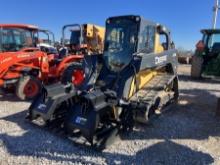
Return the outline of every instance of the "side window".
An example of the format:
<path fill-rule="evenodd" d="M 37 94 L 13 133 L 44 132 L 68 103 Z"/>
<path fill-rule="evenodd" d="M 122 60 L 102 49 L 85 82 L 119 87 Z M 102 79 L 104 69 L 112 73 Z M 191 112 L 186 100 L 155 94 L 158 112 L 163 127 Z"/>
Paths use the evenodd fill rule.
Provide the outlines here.
<path fill-rule="evenodd" d="M 18 31 L 14 30 L 14 43 L 17 43 L 15 44 L 20 45 L 25 44 L 25 38 L 24 33 L 20 32 L 22 31 L 16 30 Z"/>
<path fill-rule="evenodd" d="M 202 40 L 206 46 L 207 43 L 208 37 L 208 35 L 204 34 L 202 38 Z"/>
<path fill-rule="evenodd" d="M 147 43 L 147 47 L 150 52 L 153 52 L 154 50 L 155 36 L 155 29 L 156 31 L 155 27 L 151 26 L 149 26 L 148 31 L 148 35 L 147 40 L 148 38 L 146 45 Z"/>
<path fill-rule="evenodd" d="M 12 44 L 13 42 L 13 35 L 12 31 L 5 29 L 3 29 L 2 32 L 2 42 L 5 44 Z"/>
<path fill-rule="evenodd" d="M 219 44 L 220 42 L 220 34 L 212 34 L 209 38 L 208 44 L 208 48 L 212 49 L 210 48 L 212 48 L 214 44 Z"/>
<path fill-rule="evenodd" d="M 165 34 L 160 34 L 160 45 L 164 48 L 162 49 L 167 50 L 168 49 L 168 45 L 167 38 Z"/>
<path fill-rule="evenodd" d="M 138 47 L 139 51 L 142 51 L 146 53 L 150 53 L 154 51 L 154 47 L 155 37 L 156 28 L 153 26 L 149 26 L 151 25 L 147 26 L 146 26 L 142 32 L 140 33 L 139 40 L 139 45 Z"/>
<path fill-rule="evenodd" d="M 32 36 L 33 34 L 33 42 L 35 46 L 39 43 L 38 42 L 39 35 L 37 31 L 35 32 L 33 32 Z"/>
<path fill-rule="evenodd" d="M 49 37 L 47 33 L 45 32 L 39 31 L 38 34 L 38 43 L 44 43 L 48 44 L 49 42 L 49 38 L 47 37 Z"/>
<path fill-rule="evenodd" d="M 26 31 L 24 35 L 23 34 L 24 38 L 24 44 L 25 42 L 27 46 L 33 46 L 33 42 L 32 33 L 30 31 Z"/>

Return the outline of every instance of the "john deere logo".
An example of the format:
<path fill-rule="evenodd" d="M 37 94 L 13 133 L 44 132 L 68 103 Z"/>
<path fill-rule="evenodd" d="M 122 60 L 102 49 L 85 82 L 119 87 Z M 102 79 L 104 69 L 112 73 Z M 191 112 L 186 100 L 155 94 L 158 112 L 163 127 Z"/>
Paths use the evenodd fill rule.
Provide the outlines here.
<path fill-rule="evenodd" d="M 46 109 L 46 105 L 44 104 L 40 104 L 37 108 L 40 110 L 45 110 Z"/>
<path fill-rule="evenodd" d="M 155 64 L 159 64 L 163 63 L 167 61 L 167 55 L 159 57 L 155 57 Z"/>
<path fill-rule="evenodd" d="M 78 116 L 75 121 L 75 123 L 83 125 L 86 125 L 84 124 L 88 121 L 87 120 L 86 118 L 81 118 L 83 117 Z"/>

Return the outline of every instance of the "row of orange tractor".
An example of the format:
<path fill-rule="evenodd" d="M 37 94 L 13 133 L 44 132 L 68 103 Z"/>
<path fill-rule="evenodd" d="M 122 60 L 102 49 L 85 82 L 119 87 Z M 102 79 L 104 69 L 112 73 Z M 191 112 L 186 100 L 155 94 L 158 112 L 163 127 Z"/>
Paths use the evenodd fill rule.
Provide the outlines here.
<path fill-rule="evenodd" d="M 70 75 L 68 68 L 72 63 L 80 63 L 83 59 L 85 55 L 101 54 L 103 50 L 103 44 L 105 29 L 95 25 L 87 24 L 81 25 L 75 24 L 65 25 L 62 30 L 62 38 L 60 44 L 55 44 L 54 34 L 48 30 L 39 29 L 38 27 L 30 25 L 10 24 L 0 24 L 0 86 L 1 92 L 14 92 L 22 100 L 29 100 L 35 98 L 40 92 L 44 84 L 45 85 L 60 82 L 65 83 L 65 81 L 71 81 L 76 85 L 80 85 L 83 81 L 85 77 L 83 69 L 80 68 L 72 70 Z M 68 77 L 64 74 L 68 71 Z"/>

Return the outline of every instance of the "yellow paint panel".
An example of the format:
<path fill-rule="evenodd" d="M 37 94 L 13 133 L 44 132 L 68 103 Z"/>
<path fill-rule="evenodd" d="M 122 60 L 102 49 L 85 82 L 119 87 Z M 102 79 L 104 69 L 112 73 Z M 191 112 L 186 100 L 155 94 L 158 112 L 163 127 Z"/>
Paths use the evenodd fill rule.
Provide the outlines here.
<path fill-rule="evenodd" d="M 86 32 L 86 36 L 89 37 L 93 37 L 93 25 L 89 24 L 85 25 L 87 26 Z"/>
<path fill-rule="evenodd" d="M 157 72 L 155 71 L 147 70 L 145 70 L 140 72 L 136 75 L 136 79 L 138 84 L 136 85 L 135 83 L 135 79 L 133 79 L 131 85 L 129 94 L 129 98 L 133 96 L 135 94 L 136 90 L 136 86 L 139 88 L 137 89 L 140 89 L 144 87 L 156 74 L 157 76 Z"/>
<path fill-rule="evenodd" d="M 103 27 L 91 24 L 84 24 L 83 27 L 84 25 L 83 31 L 84 29 L 84 35 L 85 33 L 84 39 L 87 45 L 87 48 L 88 54 L 93 54 L 102 53 L 104 48 L 104 42 L 105 32 L 105 28 Z"/>
<path fill-rule="evenodd" d="M 163 46 L 160 44 L 160 36 L 161 35 L 157 34 L 155 36 L 155 51 L 154 49 L 155 53 L 162 53 L 164 50 Z"/>
<path fill-rule="evenodd" d="M 103 40 L 104 40 L 105 32 L 105 28 L 103 27 L 91 24 L 84 24 L 84 27 L 88 26 L 86 27 L 88 28 L 84 30 L 86 30 L 86 37 L 92 38 L 97 35 Z"/>

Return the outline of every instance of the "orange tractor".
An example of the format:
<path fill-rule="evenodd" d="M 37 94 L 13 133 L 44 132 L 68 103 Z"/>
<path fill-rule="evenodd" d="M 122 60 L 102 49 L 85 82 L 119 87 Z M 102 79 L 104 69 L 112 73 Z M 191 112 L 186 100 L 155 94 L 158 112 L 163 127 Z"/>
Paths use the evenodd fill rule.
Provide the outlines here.
<path fill-rule="evenodd" d="M 62 76 L 64 71 L 71 63 L 76 62 L 80 62 L 84 57 L 81 52 L 77 55 L 70 54 L 66 52 L 66 54 L 60 54 L 57 59 L 57 55 L 53 53 L 55 52 L 42 51 L 42 44 L 39 44 L 39 33 L 43 32 L 47 33 L 49 31 L 44 31 L 35 26 L 30 25 L 6 24 L 2 24 L 0 27 L 0 88 L 4 90 L 15 90 L 18 97 L 23 100 L 28 99 L 32 99 L 38 95 L 42 88 L 42 84 L 48 84 L 52 82 L 58 82 Z M 84 80 L 84 75 L 82 70 L 74 70 L 71 76 L 74 77 L 73 83 L 79 84 Z M 80 25 L 80 35 L 79 44 L 76 48 L 81 47 L 82 41 L 84 34 L 83 30 Z M 68 49 L 70 50 L 74 49 L 70 42 Z M 63 27 L 63 32 L 65 29 Z"/>

